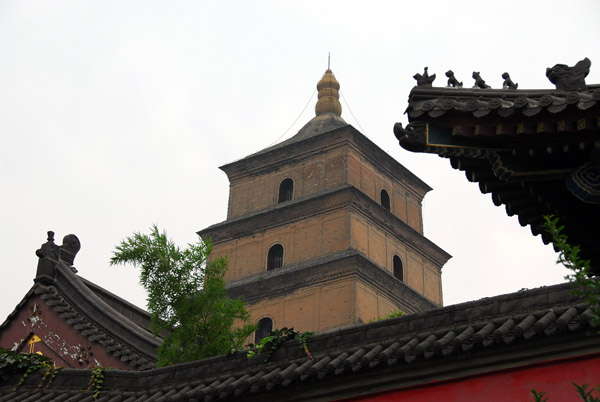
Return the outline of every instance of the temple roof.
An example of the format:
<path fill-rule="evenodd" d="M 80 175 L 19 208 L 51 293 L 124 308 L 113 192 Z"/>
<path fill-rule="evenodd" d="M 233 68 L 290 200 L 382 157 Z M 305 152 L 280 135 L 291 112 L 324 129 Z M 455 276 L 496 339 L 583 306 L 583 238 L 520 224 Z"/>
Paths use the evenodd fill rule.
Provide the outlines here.
<path fill-rule="evenodd" d="M 173 401 L 228 400 L 279 401 L 328 400 L 448 380 L 536 363 L 586 355 L 600 351 L 600 342 L 589 306 L 571 292 L 573 285 L 567 284 L 534 289 L 432 310 L 425 312 L 315 335 L 308 338 L 308 347 L 314 359 L 310 359 L 295 340 L 285 342 L 266 363 L 263 353 L 248 359 L 245 352 L 140 372 L 112 370 L 104 372 L 104 379 L 98 402 L 148 400 Z M 48 387 L 38 387 L 43 373 L 31 374 L 17 391 L 12 390 L 22 375 L 16 374 L 0 385 L 0 401 L 91 400 L 91 391 L 82 391 L 88 388 L 91 370 L 61 370 Z"/>
<path fill-rule="evenodd" d="M 600 158 L 600 85 L 586 85 L 584 79 L 591 64 L 587 58 L 573 67 L 558 65 L 546 71 L 558 88 L 546 90 L 517 89 L 515 84 L 504 89 L 490 89 L 475 71 L 476 87 L 467 90 L 459 86 L 440 88 L 422 83 L 411 90 L 407 111 L 410 123 L 405 129 L 399 122 L 393 129 L 402 147 L 410 151 L 434 153 L 449 159 L 453 168 L 465 171 L 468 180 L 478 183 L 482 193 L 491 193 L 495 206 L 505 205 L 508 216 L 517 215 L 522 226 L 530 225 L 533 235 L 541 234 L 544 242 L 548 244 L 552 240 L 542 227 L 545 215 L 555 215 L 565 227 L 564 232 L 572 244 L 581 246 L 583 258 L 592 260 L 592 268 L 600 274 Z"/>
<path fill-rule="evenodd" d="M 600 102 L 600 85 L 591 85 L 584 91 L 559 91 L 555 89 L 541 90 L 518 90 L 440 87 L 414 87 L 409 96 L 409 105 L 406 112 L 411 120 L 422 118 L 437 118 L 446 114 L 461 113 L 479 118 L 489 115 L 504 118 L 514 115 L 524 117 L 542 116 L 556 114 L 568 108 L 574 107 L 582 111 L 591 108 Z"/>
<path fill-rule="evenodd" d="M 40 259 L 34 285 L 6 319 L 0 326 L 0 331 L 7 329 L 18 313 L 32 297 L 38 297 L 74 330 L 84 336 L 88 341 L 96 343 L 107 349 L 114 357 L 124 362 L 128 362 L 132 369 L 145 370 L 154 367 L 157 359 L 157 350 L 161 343 L 161 339 L 153 336 L 150 327 L 150 318 L 149 314 L 97 285 L 78 276 L 72 266 L 73 258 L 77 251 L 72 253 L 70 261 L 64 257 L 65 245 L 59 247 L 53 244 L 53 232 L 48 241 L 37 253 Z M 52 250 L 44 249 L 49 243 Z M 61 249 L 57 254 L 52 251 Z"/>

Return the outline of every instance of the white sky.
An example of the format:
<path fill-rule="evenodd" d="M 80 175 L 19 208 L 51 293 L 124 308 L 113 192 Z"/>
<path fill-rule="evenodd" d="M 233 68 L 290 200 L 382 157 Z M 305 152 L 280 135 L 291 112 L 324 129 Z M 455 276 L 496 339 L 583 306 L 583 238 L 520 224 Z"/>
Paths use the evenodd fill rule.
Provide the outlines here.
<path fill-rule="evenodd" d="M 135 269 L 109 266 L 110 253 L 122 238 L 156 223 L 181 245 L 197 241 L 196 231 L 226 219 L 228 179 L 217 167 L 269 146 L 295 121 L 327 66 L 327 53 L 331 50 L 331 66 L 356 120 L 342 100 L 343 118 L 435 189 L 424 200 L 425 235 L 454 256 L 442 271 L 445 305 L 563 281 L 564 270 L 556 266 L 554 251 L 494 204 L 447 161 L 433 155 L 413 154 L 400 148 L 392 132 L 394 122 L 408 122 L 404 114 L 414 75 L 426 66 L 439 77 L 434 85 L 445 86 L 444 72 L 451 68 L 466 87 L 472 85 L 471 73 L 475 69 L 494 89 L 502 86 L 501 74 L 507 70 L 520 88 L 554 88 L 545 76 L 545 68 L 560 63 L 571 65 L 588 56 L 593 62 L 587 83 L 600 83 L 600 2 L 592 1 L 561 1 L 442 2 L 274 1 L 38 1 L 0 1 L 0 256 L 0 323 L 33 285 L 37 261 L 34 251 L 46 240 L 46 230 L 55 230 L 58 245 L 66 234 L 75 233 L 83 245 L 75 261 L 81 275 L 144 308 L 146 298 Z M 296 133 L 314 114 L 315 95 L 302 117 L 281 141 Z"/>

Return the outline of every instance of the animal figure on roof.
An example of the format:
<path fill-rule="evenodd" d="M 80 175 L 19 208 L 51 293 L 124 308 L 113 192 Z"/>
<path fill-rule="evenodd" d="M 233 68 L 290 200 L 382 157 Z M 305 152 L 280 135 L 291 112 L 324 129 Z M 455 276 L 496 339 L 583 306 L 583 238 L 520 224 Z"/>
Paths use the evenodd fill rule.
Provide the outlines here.
<path fill-rule="evenodd" d="M 589 70 L 591 66 L 591 61 L 587 58 L 585 58 L 572 67 L 562 64 L 557 64 L 553 67 L 546 70 L 546 75 L 551 82 L 556 85 L 556 90 L 573 91 L 583 89 L 587 89 L 587 86 L 585 82 L 585 77 L 589 74 Z"/>
<path fill-rule="evenodd" d="M 502 78 L 504 79 L 503 85 L 503 89 L 517 89 L 518 87 L 518 83 L 514 83 L 511 79 L 509 73 L 505 72 L 502 74 Z"/>
<path fill-rule="evenodd" d="M 475 88 L 487 89 L 491 88 L 490 86 L 486 84 L 484 80 L 480 77 L 480 72 L 473 71 L 472 77 L 475 79 L 475 85 L 472 87 Z"/>
<path fill-rule="evenodd" d="M 432 86 L 432 84 L 436 77 L 436 75 L 429 76 L 428 71 L 428 67 L 424 67 L 424 71 L 423 75 L 422 75 L 418 73 L 413 76 L 413 77 L 417 82 L 417 86 Z"/>
<path fill-rule="evenodd" d="M 448 81 L 447 86 L 450 87 L 462 87 L 463 85 L 463 83 L 458 81 L 455 77 L 453 72 L 452 70 L 448 70 L 445 74 L 448 78 Z"/>

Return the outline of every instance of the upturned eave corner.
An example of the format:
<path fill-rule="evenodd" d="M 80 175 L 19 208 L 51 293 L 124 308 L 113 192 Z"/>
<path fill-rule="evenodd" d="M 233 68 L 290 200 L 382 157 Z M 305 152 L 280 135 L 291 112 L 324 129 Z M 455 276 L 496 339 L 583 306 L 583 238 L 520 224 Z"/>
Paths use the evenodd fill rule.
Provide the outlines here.
<path fill-rule="evenodd" d="M 399 122 L 394 127 L 394 133 L 401 147 L 411 152 L 430 153 L 449 159 L 453 168 L 464 172 L 468 180 L 478 184 L 482 193 L 491 195 L 494 206 L 505 206 L 508 217 L 516 215 L 521 226 L 529 226 L 533 235 L 540 235 L 545 244 L 552 242 L 552 238 L 543 228 L 544 216 L 555 215 L 565 227 L 564 234 L 581 247 L 582 258 L 591 260 L 592 271 L 600 274 L 600 254 L 597 245 L 600 234 L 597 209 L 600 199 L 596 190 L 600 184 L 597 179 L 600 168 L 598 163 L 600 107 L 600 84 L 590 85 L 584 82 L 591 65 L 590 59 L 585 58 L 572 67 L 562 64 L 546 69 L 546 76 L 557 87 L 553 89 L 521 89 L 506 72 L 501 76 L 504 80 L 502 88 L 490 88 L 478 72 L 473 72 L 474 86 L 466 89 L 450 69 L 447 73 L 448 87 L 434 87 L 432 77 L 426 69 L 424 74 L 415 75 L 418 85 L 411 90 L 407 110 L 409 124 L 405 127 Z"/>

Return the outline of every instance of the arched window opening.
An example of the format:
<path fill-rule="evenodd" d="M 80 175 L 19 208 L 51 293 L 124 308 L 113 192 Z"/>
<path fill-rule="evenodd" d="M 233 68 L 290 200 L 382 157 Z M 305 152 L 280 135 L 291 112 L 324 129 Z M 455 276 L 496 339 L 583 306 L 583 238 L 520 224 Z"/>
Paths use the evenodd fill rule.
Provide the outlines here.
<path fill-rule="evenodd" d="M 284 179 L 279 186 L 279 190 L 278 203 L 280 203 L 292 200 L 293 192 L 293 183 L 292 179 L 288 178 Z"/>
<path fill-rule="evenodd" d="M 269 318 L 267 317 L 260 319 L 257 325 L 257 329 L 255 332 L 255 338 L 254 342 L 255 344 L 259 344 L 262 339 L 270 334 L 273 330 L 273 321 Z"/>
<path fill-rule="evenodd" d="M 394 255 L 393 260 L 393 272 L 395 277 L 401 281 L 403 281 L 403 265 L 401 259 L 396 255 Z"/>
<path fill-rule="evenodd" d="M 282 267 L 283 263 L 283 254 L 284 252 L 282 244 L 274 244 L 269 250 L 267 260 L 267 270 L 271 270 Z"/>
<path fill-rule="evenodd" d="M 390 199 L 388 194 L 386 190 L 382 188 L 381 193 L 381 205 L 386 209 L 389 211 L 390 211 Z"/>

